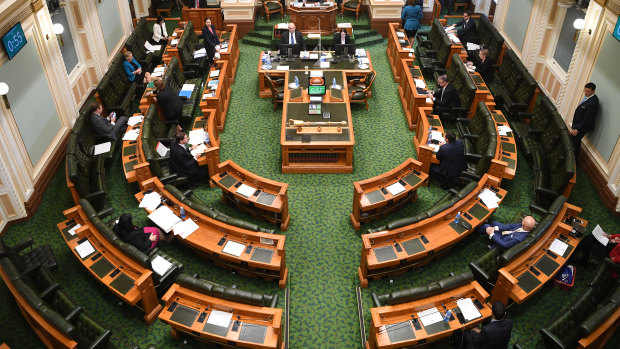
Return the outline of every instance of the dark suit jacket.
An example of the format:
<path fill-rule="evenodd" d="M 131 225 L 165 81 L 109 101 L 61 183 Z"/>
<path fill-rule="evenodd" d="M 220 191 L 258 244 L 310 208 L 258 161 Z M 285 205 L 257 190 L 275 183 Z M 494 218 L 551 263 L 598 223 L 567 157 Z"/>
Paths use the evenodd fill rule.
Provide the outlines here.
<path fill-rule="evenodd" d="M 202 31 L 202 35 L 204 39 L 204 45 L 207 52 L 207 56 L 211 61 L 213 59 L 215 52 L 215 46 L 220 44 L 219 38 L 217 37 L 216 28 L 212 23 L 211 27 L 213 31 L 212 34 L 206 26 L 203 26 Z"/>
<path fill-rule="evenodd" d="M 160 90 L 157 94 L 157 102 L 159 106 L 162 110 L 163 115 L 167 121 L 180 121 L 182 115 L 183 103 L 182 99 L 169 87 L 167 85 L 164 89 Z"/>
<path fill-rule="evenodd" d="M 300 45 L 302 51 L 306 51 L 306 45 L 303 38 L 303 34 L 299 31 L 296 30 L 294 34 L 295 36 L 295 42 L 299 45 Z M 281 37 L 280 44 L 289 44 L 289 34 L 288 30 L 284 32 L 282 32 Z"/>
<path fill-rule="evenodd" d="M 594 94 L 584 102 L 579 105 L 576 109 L 574 113 L 572 124 L 572 128 L 578 131 L 579 135 L 584 135 L 589 132 L 594 128 L 595 121 L 599 106 L 599 102 L 598 98 L 596 94 Z"/>
<path fill-rule="evenodd" d="M 464 146 L 462 140 L 457 140 L 453 143 L 446 143 L 440 147 L 436 155 L 438 160 L 440 160 L 439 169 L 439 174 L 448 177 L 456 177 L 461 171 L 465 170 L 467 166 L 464 153 Z"/>
<path fill-rule="evenodd" d="M 190 178 L 196 175 L 195 169 L 197 170 L 198 163 L 196 160 L 184 146 L 179 144 L 180 143 L 172 142 L 170 149 L 170 157 L 169 162 L 170 172 L 178 174 L 179 176 L 186 177 Z"/>
<path fill-rule="evenodd" d="M 196 8 L 195 0 L 184 0 L 185 4 L 189 7 L 192 8 Z M 206 8 L 207 6 L 207 1 L 205 0 L 199 0 L 199 8 Z"/>
<path fill-rule="evenodd" d="M 94 112 L 92 112 L 90 117 L 90 121 L 94 131 L 98 134 L 106 136 L 112 139 L 116 139 L 112 134 L 114 130 L 114 127 L 108 118 Z"/>
<path fill-rule="evenodd" d="M 456 23 L 455 26 L 458 38 L 463 42 L 472 42 L 473 38 L 477 36 L 477 32 L 476 25 L 473 19 L 470 19 L 467 23 L 463 20 Z"/>
<path fill-rule="evenodd" d="M 480 333 L 474 333 L 472 336 L 472 340 L 474 348 L 503 349 L 507 348 L 510 340 L 512 325 L 512 321 L 509 319 L 503 319 L 498 321 L 493 321 L 486 325 L 482 326 Z"/>
<path fill-rule="evenodd" d="M 435 98 L 434 103 L 439 106 L 460 107 L 460 99 L 456 90 L 454 86 L 450 83 L 448 83 L 445 88 L 442 99 L 442 93 L 441 89 L 437 90 L 433 94 Z"/>
<path fill-rule="evenodd" d="M 476 72 L 480 73 L 481 76 L 487 85 L 489 83 L 493 80 L 494 71 L 493 68 L 493 64 L 491 59 L 487 57 L 487 59 L 483 62 L 478 58 L 474 64 L 476 67 Z"/>
<path fill-rule="evenodd" d="M 341 44 L 341 36 L 340 32 L 338 32 L 334 34 L 334 47 L 339 44 Z M 345 37 L 345 44 L 351 44 L 351 42 L 349 34 L 347 33 Z"/>
<path fill-rule="evenodd" d="M 138 229 L 127 233 L 119 238 L 123 241 L 132 245 L 142 252 L 146 253 L 150 248 L 153 242 L 149 239 L 152 234 L 145 233 L 143 229 Z"/>

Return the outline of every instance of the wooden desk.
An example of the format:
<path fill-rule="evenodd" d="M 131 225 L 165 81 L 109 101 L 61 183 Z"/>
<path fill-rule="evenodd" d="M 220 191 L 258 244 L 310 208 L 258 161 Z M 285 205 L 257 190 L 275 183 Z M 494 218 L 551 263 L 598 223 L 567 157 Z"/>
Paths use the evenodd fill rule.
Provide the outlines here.
<path fill-rule="evenodd" d="M 497 159 L 506 163 L 505 172 L 502 178 L 513 179 L 516 173 L 517 163 L 517 151 L 516 142 L 512 131 L 505 136 L 498 135 L 499 155 Z M 496 126 L 498 127 L 502 125 L 509 126 L 508 122 L 500 110 L 491 110 Z"/>
<path fill-rule="evenodd" d="M 401 70 L 402 74 L 400 78 L 399 88 L 398 89 L 401 100 L 409 128 L 412 132 L 417 130 L 417 121 L 419 116 L 419 112 L 418 108 L 432 106 L 432 102 L 427 104 L 427 98 L 428 89 L 421 71 L 418 66 L 413 66 L 414 59 L 410 58 L 400 59 Z M 420 81 L 424 84 L 424 88 L 420 88 L 419 93 L 415 81 Z"/>
<path fill-rule="evenodd" d="M 488 208 L 477 196 L 483 189 L 488 188 L 497 193 L 501 203 L 506 194 L 505 190 L 499 187 L 500 179 L 485 174 L 479 182 L 476 188 L 466 196 L 451 207 L 426 219 L 401 228 L 362 235 L 362 250 L 360 266 L 358 270 L 358 276 L 362 287 L 367 287 L 369 278 L 374 279 L 395 275 L 417 268 L 444 254 L 454 245 L 471 233 L 479 225 L 489 218 L 495 209 Z M 457 212 L 462 212 L 461 222 L 457 224 L 453 221 Z"/>
<path fill-rule="evenodd" d="M 290 222 L 290 215 L 288 211 L 288 184 L 274 181 L 256 175 L 242 168 L 231 160 L 228 160 L 218 165 L 218 173 L 211 177 L 211 181 L 222 190 L 222 200 L 235 205 L 241 210 L 252 214 L 254 217 L 268 221 L 272 223 L 279 224 L 282 231 L 286 230 Z M 252 193 L 249 197 L 237 192 L 242 184 L 252 187 Z"/>
<path fill-rule="evenodd" d="M 325 71 L 324 76 L 328 90 L 332 80 L 336 79 L 338 85 L 342 86 L 342 102 L 333 102 L 331 94 L 327 95 L 329 102 L 324 101 L 321 105 L 321 111 L 331 113 L 331 119 L 324 119 L 322 115 L 308 115 L 309 104 L 307 97 L 308 75 L 303 71 L 289 71 L 286 75 L 281 132 L 282 164 L 282 172 L 287 173 L 349 173 L 353 171 L 353 147 L 355 143 L 345 73 L 341 71 Z M 290 125 L 289 120 L 300 120 L 310 122 L 346 122 L 345 126 L 331 126 L 340 129 L 340 133 L 319 132 L 301 135 L 298 127 Z M 293 76 L 298 76 L 304 90 L 301 102 L 292 102 L 287 84 L 294 80 Z M 325 130 L 329 129 L 325 125 Z"/>
<path fill-rule="evenodd" d="M 230 98 L 232 91 L 227 73 L 229 61 L 223 60 L 217 60 L 214 65 L 210 67 L 209 74 L 204 86 L 204 89 L 198 106 L 203 112 L 208 109 L 214 109 L 217 131 L 221 133 L 224 129 Z M 216 87 L 214 88 L 208 85 L 210 83 L 214 83 Z M 211 74 L 217 74 L 217 76 L 211 77 Z"/>
<path fill-rule="evenodd" d="M 301 7 L 289 6 L 288 9 L 290 16 L 290 21 L 296 25 L 296 29 L 302 32 L 303 34 L 314 33 L 325 35 L 331 34 L 336 31 L 336 17 L 337 7 L 335 4 L 331 6 L 314 6 L 315 3 L 309 3 L 310 7 Z"/>
<path fill-rule="evenodd" d="M 209 146 L 197 160 L 199 166 L 207 166 L 209 176 L 214 176 L 217 172 L 217 167 L 220 162 L 219 149 L 220 142 L 219 135 L 216 128 L 216 111 L 213 109 L 205 109 L 202 116 L 197 116 L 194 120 L 192 126 L 192 130 L 202 129 L 208 133 L 210 142 L 207 145 Z M 149 178 L 144 178 L 141 182 L 148 179 Z"/>
<path fill-rule="evenodd" d="M 234 83 L 239 57 L 239 50 L 238 39 L 237 24 L 229 24 L 225 26 L 226 32 L 220 33 L 220 43 L 222 44 L 227 43 L 228 45 L 227 49 L 221 48 L 219 52 L 221 61 L 222 60 L 228 61 L 227 74 L 230 84 Z"/>
<path fill-rule="evenodd" d="M 196 34 L 201 35 L 205 20 L 208 16 L 210 18 L 212 23 L 216 29 L 220 31 L 224 29 L 223 21 L 223 17 L 221 8 L 190 8 L 183 6 L 181 13 L 181 17 L 184 22 L 191 21 L 194 23 L 194 30 Z"/>
<path fill-rule="evenodd" d="M 392 306 L 371 308 L 371 322 L 369 330 L 369 338 L 366 343 L 366 349 L 387 348 L 397 348 L 410 347 L 438 341 L 448 337 L 455 333 L 476 327 L 484 321 L 492 316 L 492 311 L 488 303 L 489 295 L 475 280 L 468 284 L 435 296 Z M 460 311 L 456 301 L 461 298 L 468 298 L 479 301 L 480 306 L 476 305 L 481 316 L 462 325 L 455 314 L 449 322 L 442 321 L 425 327 L 420 319 L 418 313 L 428 309 L 437 308 L 444 317 L 446 312 L 449 308 L 454 315 L 455 310 Z M 417 321 L 419 329 L 414 326 L 413 321 Z"/>
<path fill-rule="evenodd" d="M 178 52 L 178 42 L 182 36 L 184 31 L 185 22 L 178 23 L 183 27 L 175 28 L 170 36 L 172 38 L 168 42 L 166 46 L 162 55 L 162 62 L 167 65 L 174 56 L 180 59 Z"/>
<path fill-rule="evenodd" d="M 470 108 L 470 112 L 467 117 L 471 118 L 476 114 L 478 103 L 483 100 L 487 105 L 488 109 L 492 111 L 495 109 L 495 105 L 494 98 L 486 84 L 478 72 L 468 72 L 473 81 L 476 87 L 476 91 Z"/>
<path fill-rule="evenodd" d="M 389 23 L 388 28 L 389 28 L 388 35 L 387 55 L 394 78 L 395 82 L 400 82 L 404 72 L 401 60 L 405 58 L 415 59 L 414 50 L 409 44 L 406 35 L 403 37 L 398 37 L 405 34 L 404 29 L 400 28 L 400 23 Z M 401 45 L 400 40 L 403 39 L 407 42 L 406 45 Z"/>
<path fill-rule="evenodd" d="M 438 115 L 432 113 L 432 107 L 420 107 L 418 111 L 419 116 L 417 119 L 416 134 L 413 141 L 418 156 L 418 160 L 421 164 L 421 172 L 429 173 L 431 163 L 437 164 L 441 163 L 436 156 L 435 147 L 427 144 L 428 142 L 429 128 L 441 133 L 443 137 L 445 133 L 440 119 Z"/>
<path fill-rule="evenodd" d="M 572 255 L 580 240 L 569 234 L 573 228 L 564 221 L 570 216 L 577 217 L 583 209 L 566 202 L 546 232 L 526 250 L 507 265 L 500 269 L 498 278 L 492 291 L 491 302 L 500 301 L 507 305 L 510 299 L 520 304 L 531 297 L 535 293 L 546 283 L 550 281 Z M 563 255 L 558 255 L 548 250 L 555 239 L 568 244 L 567 248 Z M 581 226 L 586 227 L 588 222 L 578 217 L 583 222 Z"/>
<path fill-rule="evenodd" d="M 154 93 L 156 89 L 153 82 L 146 85 L 146 87 L 141 98 L 140 97 L 139 105 L 140 113 L 144 115 L 147 111 L 151 104 L 157 103 L 154 98 L 155 97 Z M 167 69 L 167 62 L 166 65 L 161 64 L 156 67 L 165 67 L 163 74 L 159 77 L 156 77 L 156 79 L 163 79 L 164 76 Z M 160 109 L 158 113 L 161 120 L 165 120 L 165 119 Z"/>
<path fill-rule="evenodd" d="M 252 231 L 229 225 L 206 216 L 196 211 L 180 201 L 166 190 L 161 182 L 155 177 L 141 183 L 144 190 L 135 195 L 138 201 L 142 201 L 145 191 L 150 189 L 157 192 L 168 201 L 167 205 L 178 215 L 181 205 L 185 209 L 187 217 L 193 218 L 199 228 L 184 239 L 177 236 L 177 239 L 186 244 L 203 257 L 211 260 L 217 265 L 234 270 L 244 275 L 264 278 L 268 280 L 278 280 L 279 288 L 285 288 L 288 271 L 286 266 L 284 245 L 285 241 L 285 236 Z M 239 257 L 221 252 L 229 240 L 246 245 L 250 245 L 254 248 L 246 254 L 247 248 Z"/>
<path fill-rule="evenodd" d="M 198 340 L 205 342 L 214 342 L 229 346 L 248 348 L 283 348 L 281 324 L 282 316 L 282 309 L 256 306 L 229 301 L 209 296 L 174 283 L 162 298 L 165 303 L 165 308 L 159 315 L 160 320 L 171 327 L 172 336 L 177 339 L 179 332 L 189 335 Z M 227 327 L 218 326 L 206 323 L 214 310 L 222 312 L 232 313 L 232 319 Z M 237 324 L 239 329 L 232 330 Z"/>
<path fill-rule="evenodd" d="M 352 224 L 355 230 L 361 229 L 361 223 L 366 223 L 386 216 L 398 208 L 409 202 L 417 200 L 417 187 L 427 184 L 428 173 L 420 172 L 422 164 L 419 161 L 409 158 L 395 168 L 385 173 L 369 179 L 353 182 L 354 192 L 352 211 L 350 218 Z M 386 188 L 396 183 L 400 183 L 406 190 L 393 196 Z"/>
<path fill-rule="evenodd" d="M 136 171 L 134 167 L 146 162 L 142 148 L 142 141 L 141 137 L 142 129 L 142 123 L 132 126 L 127 126 L 127 131 L 136 129 L 140 129 L 140 134 L 136 140 L 131 141 L 123 140 L 122 155 L 123 172 L 128 183 L 136 182 L 138 179 Z M 134 116 L 143 115 L 142 113 L 135 113 Z"/>
<path fill-rule="evenodd" d="M 145 312 L 144 319 L 147 323 L 152 323 L 162 308 L 157 297 L 152 276 L 152 271 L 145 268 L 120 251 L 101 234 L 90 222 L 80 206 L 76 206 L 62 212 L 68 220 L 56 224 L 63 238 L 79 262 L 84 266 L 93 277 L 108 288 L 114 294 L 124 302 L 132 306 L 140 302 L 140 308 Z M 96 251 L 82 259 L 76 250 L 77 245 L 88 240 Z M 82 227 L 78 228 L 75 235 L 69 234 L 67 230 L 79 223 Z"/>

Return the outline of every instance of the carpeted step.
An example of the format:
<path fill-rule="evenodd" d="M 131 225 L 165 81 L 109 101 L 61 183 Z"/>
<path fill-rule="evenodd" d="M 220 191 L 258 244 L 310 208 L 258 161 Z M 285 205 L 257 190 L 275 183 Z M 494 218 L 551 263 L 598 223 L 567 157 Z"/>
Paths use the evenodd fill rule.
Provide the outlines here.
<path fill-rule="evenodd" d="M 373 30 L 354 30 L 354 35 L 356 40 L 368 37 L 376 36 L 380 36 L 380 35 L 377 31 Z"/>
<path fill-rule="evenodd" d="M 249 31 L 244 38 L 247 37 L 270 40 L 272 36 L 270 31 Z"/>
<path fill-rule="evenodd" d="M 360 40 L 356 40 L 355 44 L 359 47 L 363 47 L 377 44 L 387 42 L 385 41 L 387 40 L 380 36 L 376 37 L 372 37 L 364 38 Z"/>
<path fill-rule="evenodd" d="M 260 38 L 248 37 L 247 35 L 242 39 L 242 43 L 263 48 L 268 50 L 271 46 L 271 40 L 264 39 Z"/>

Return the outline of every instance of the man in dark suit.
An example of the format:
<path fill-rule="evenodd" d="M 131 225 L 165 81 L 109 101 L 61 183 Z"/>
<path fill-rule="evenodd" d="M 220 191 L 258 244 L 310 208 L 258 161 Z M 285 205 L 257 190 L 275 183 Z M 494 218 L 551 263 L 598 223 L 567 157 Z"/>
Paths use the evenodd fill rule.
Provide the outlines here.
<path fill-rule="evenodd" d="M 219 52 L 219 46 L 220 42 L 216 32 L 215 26 L 211 22 L 211 20 L 208 16 L 205 20 L 205 24 L 202 30 L 202 35 L 204 40 L 204 44 L 207 54 L 210 63 L 212 63 L 216 52 Z"/>
<path fill-rule="evenodd" d="M 207 6 L 207 0 L 185 0 L 186 5 L 191 8 L 206 8 Z"/>
<path fill-rule="evenodd" d="M 430 172 L 431 176 L 441 182 L 442 182 L 441 189 L 449 189 L 451 180 L 459 175 L 461 171 L 465 170 L 467 166 L 464 153 L 464 145 L 461 140 L 457 140 L 455 134 L 449 130 L 445 135 L 445 142 L 441 142 L 436 155 L 441 164 L 431 164 Z"/>
<path fill-rule="evenodd" d="M 124 131 L 127 123 L 127 118 L 124 116 L 117 118 L 114 112 L 106 117 L 103 114 L 103 108 L 102 103 L 94 102 L 91 106 L 91 112 L 90 119 L 93 130 L 98 134 L 104 136 L 113 142 L 117 140 L 119 134 Z"/>
<path fill-rule="evenodd" d="M 303 34 L 299 31 L 296 31 L 296 27 L 295 24 L 291 22 L 288 26 L 288 31 L 281 34 L 280 44 L 293 44 L 298 45 L 302 51 L 306 51 L 306 45 L 303 38 Z"/>
<path fill-rule="evenodd" d="M 440 114 L 445 112 L 449 112 L 453 107 L 460 107 L 460 99 L 456 90 L 453 85 L 449 83 L 447 75 L 443 74 L 438 79 L 438 84 L 440 88 L 439 90 L 429 92 L 428 97 L 433 100 L 433 114 Z"/>
<path fill-rule="evenodd" d="M 584 86 L 584 97 L 574 112 L 570 133 L 571 133 L 575 156 L 576 161 L 578 158 L 581 146 L 581 141 L 584 136 L 594 128 L 595 120 L 598 112 L 599 104 L 599 100 L 595 93 L 596 87 L 595 83 L 589 82 Z"/>
<path fill-rule="evenodd" d="M 463 15 L 463 20 L 456 23 L 451 26 L 452 28 L 456 28 L 456 32 L 457 36 L 462 43 L 463 47 L 467 48 L 467 42 L 473 42 L 473 39 L 478 35 L 475 22 L 471 18 L 471 14 L 469 11 L 465 11 Z"/>
<path fill-rule="evenodd" d="M 175 121 L 180 123 L 181 117 L 182 117 L 183 101 L 179 95 L 175 93 L 172 89 L 166 86 L 165 82 L 161 79 L 157 79 L 154 83 L 157 93 L 155 99 L 161 109 L 166 121 Z"/>
<path fill-rule="evenodd" d="M 207 177 L 208 173 L 206 169 L 198 167 L 197 159 L 192 156 L 190 152 L 186 147 L 186 145 L 189 141 L 189 139 L 185 133 L 181 131 L 175 137 L 175 142 L 172 143 L 170 149 L 170 154 L 169 165 L 171 173 L 175 173 L 182 177 L 187 177 L 194 186 L 196 182 L 198 182 Z M 197 146 L 193 146 L 191 148 L 193 149 Z"/>
<path fill-rule="evenodd" d="M 482 328 L 474 328 L 470 331 L 465 332 L 464 336 L 465 348 L 468 349 L 503 349 L 507 348 L 510 340 L 512 327 L 512 322 L 510 319 L 506 319 L 505 307 L 503 303 L 497 300 L 493 305 L 492 308 L 493 319 L 488 323 L 482 326 Z"/>
<path fill-rule="evenodd" d="M 508 249 L 511 247 L 524 240 L 535 227 L 536 223 L 535 219 L 531 216 L 527 216 L 523 218 L 522 223 L 503 224 L 499 222 L 495 221 L 485 224 L 477 228 L 478 232 L 487 234 L 494 244 L 491 245 L 497 245 L 504 249 Z"/>

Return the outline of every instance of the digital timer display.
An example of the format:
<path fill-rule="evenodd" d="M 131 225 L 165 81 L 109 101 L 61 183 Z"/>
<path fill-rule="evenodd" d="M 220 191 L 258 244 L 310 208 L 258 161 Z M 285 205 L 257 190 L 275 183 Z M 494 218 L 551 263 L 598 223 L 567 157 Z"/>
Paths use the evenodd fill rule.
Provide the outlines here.
<path fill-rule="evenodd" d="M 25 45 L 27 41 L 22 28 L 21 23 L 18 23 L 11 28 L 2 38 L 2 41 L 6 51 L 9 59 L 12 59 Z"/>

